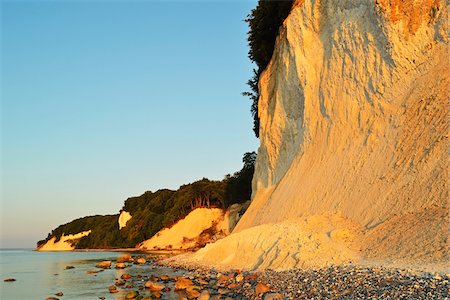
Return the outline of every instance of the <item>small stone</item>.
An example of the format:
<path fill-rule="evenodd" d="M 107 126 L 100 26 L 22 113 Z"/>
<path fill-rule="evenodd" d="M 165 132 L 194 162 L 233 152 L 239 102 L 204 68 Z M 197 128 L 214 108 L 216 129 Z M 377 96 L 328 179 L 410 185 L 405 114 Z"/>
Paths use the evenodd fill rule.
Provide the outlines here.
<path fill-rule="evenodd" d="M 145 264 L 146 262 L 145 258 L 138 258 L 137 261 L 138 264 Z"/>
<path fill-rule="evenodd" d="M 228 289 L 219 288 L 218 291 L 219 294 L 223 295 L 231 293 L 232 291 Z"/>
<path fill-rule="evenodd" d="M 283 298 L 281 294 L 279 293 L 266 293 L 264 297 L 264 300 L 282 300 Z"/>
<path fill-rule="evenodd" d="M 46 300 L 60 300 L 58 298 L 54 297 L 47 297 Z"/>
<path fill-rule="evenodd" d="M 270 288 L 266 285 L 260 282 L 261 283 L 258 283 L 255 289 L 255 293 L 256 295 L 263 294 L 270 291 Z"/>
<path fill-rule="evenodd" d="M 115 286 L 121 286 L 125 285 L 125 281 L 119 280 L 115 282 Z"/>
<path fill-rule="evenodd" d="M 55 292 L 55 296 L 56 296 L 60 297 L 64 295 L 63 292 L 57 292 L 56 294 Z"/>
<path fill-rule="evenodd" d="M 103 261 L 101 262 L 100 262 L 97 264 L 96 265 L 97 268 L 106 269 L 111 267 L 112 262 L 110 261 Z"/>
<path fill-rule="evenodd" d="M 121 275 L 121 279 L 126 280 L 131 278 L 132 276 L 130 274 L 126 273 Z"/>
<path fill-rule="evenodd" d="M 172 278 L 168 277 L 170 276 L 164 275 L 159 278 L 163 281 L 168 281 Z"/>
<path fill-rule="evenodd" d="M 14 282 L 17 280 L 13 278 L 7 278 L 3 280 L 5 281 L 3 282 Z"/>
<path fill-rule="evenodd" d="M 236 277 L 235 279 L 237 283 L 238 281 L 238 283 L 244 280 L 244 277 L 242 273 L 239 273 Z"/>
<path fill-rule="evenodd" d="M 73 269 L 76 267 L 69 265 L 65 267 L 66 271 L 68 269 Z"/>
<path fill-rule="evenodd" d="M 145 283 L 145 287 L 150 289 L 152 291 L 162 291 L 165 287 L 164 285 L 159 283 L 148 281 Z"/>
<path fill-rule="evenodd" d="M 116 264 L 115 268 L 118 269 L 122 269 L 126 268 L 126 267 L 125 263 L 116 263 Z"/>
<path fill-rule="evenodd" d="M 188 299 L 195 299 L 199 297 L 200 295 L 200 287 L 194 286 L 193 285 L 191 286 L 186 287 L 186 294 Z"/>
<path fill-rule="evenodd" d="M 253 280 L 257 278 L 257 274 L 252 274 L 245 276 L 244 280 L 246 281 L 251 280 Z"/>
<path fill-rule="evenodd" d="M 196 281 L 198 283 L 201 285 L 208 285 L 209 283 L 209 282 L 201 278 L 197 278 Z"/>
<path fill-rule="evenodd" d="M 95 274 L 99 272 L 98 270 L 89 270 L 85 272 L 88 274 Z"/>
<path fill-rule="evenodd" d="M 210 298 L 210 292 L 207 290 L 203 290 L 200 294 L 200 296 L 196 299 L 201 300 L 209 300 Z"/>
<path fill-rule="evenodd" d="M 113 285 L 108 288 L 110 293 L 117 293 L 118 291 L 116 286 Z"/>
<path fill-rule="evenodd" d="M 234 277 L 233 274 L 229 274 L 231 275 L 223 275 L 219 276 L 218 281 L 218 283 L 224 282 L 229 280 Z"/>
<path fill-rule="evenodd" d="M 175 288 L 176 292 L 178 290 L 182 290 L 186 289 L 186 287 L 190 286 L 194 283 L 189 279 L 185 278 L 181 277 L 182 278 L 178 278 L 176 282 Z"/>
<path fill-rule="evenodd" d="M 442 277 L 439 275 L 437 275 L 433 278 L 437 280 L 442 280 Z"/>
<path fill-rule="evenodd" d="M 132 258 L 130 254 L 126 254 L 124 255 L 123 255 L 117 258 L 117 263 L 121 263 L 128 262 L 132 261 Z"/>
<path fill-rule="evenodd" d="M 139 293 L 138 292 L 133 290 L 133 291 L 128 292 L 125 297 L 125 299 L 134 299 L 139 296 Z"/>

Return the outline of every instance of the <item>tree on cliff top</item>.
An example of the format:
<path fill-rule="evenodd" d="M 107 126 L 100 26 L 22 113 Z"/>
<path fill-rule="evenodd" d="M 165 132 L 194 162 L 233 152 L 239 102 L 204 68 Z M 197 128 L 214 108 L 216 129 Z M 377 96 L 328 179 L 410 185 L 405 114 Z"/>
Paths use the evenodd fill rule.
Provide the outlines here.
<path fill-rule="evenodd" d="M 253 130 L 257 138 L 259 135 L 258 99 L 259 97 L 258 81 L 262 72 L 267 66 L 270 61 L 274 50 L 276 38 L 280 27 L 285 19 L 288 15 L 293 4 L 293 0 L 277 1 L 263 0 L 259 0 L 256 8 L 254 8 L 245 20 L 249 26 L 248 38 L 247 39 L 250 47 L 248 55 L 251 61 L 256 63 L 257 67 L 253 70 L 255 75 L 247 82 L 251 90 L 242 94 L 249 97 L 252 102 L 251 111 L 253 118 Z"/>

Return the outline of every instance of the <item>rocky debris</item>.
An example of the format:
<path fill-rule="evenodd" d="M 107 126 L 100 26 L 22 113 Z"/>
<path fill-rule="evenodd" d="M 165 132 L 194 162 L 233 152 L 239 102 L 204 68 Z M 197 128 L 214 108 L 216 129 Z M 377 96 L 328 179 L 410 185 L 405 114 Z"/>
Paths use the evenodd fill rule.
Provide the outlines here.
<path fill-rule="evenodd" d="M 140 290 L 141 294 L 129 299 L 152 299 L 156 298 L 171 299 L 194 299 L 206 300 L 210 299 L 255 300 L 308 299 L 338 299 L 342 298 L 357 299 L 409 299 L 413 298 L 428 299 L 450 299 L 449 285 L 450 281 L 449 274 L 426 273 L 418 275 L 406 270 L 390 269 L 381 267 L 373 268 L 364 268 L 352 266 L 334 266 L 322 269 L 308 270 L 297 269 L 283 272 L 277 272 L 268 270 L 257 273 L 233 271 L 219 273 L 215 270 L 202 268 L 184 268 L 180 266 L 167 266 L 149 257 L 150 263 L 143 268 L 138 268 L 134 265 L 130 265 L 130 273 L 122 274 L 115 284 L 119 283 L 124 294 L 120 295 L 122 300 L 126 293 L 131 294 L 133 288 Z M 114 285 L 109 288 L 111 293 L 119 292 L 118 288 Z M 167 272 L 163 276 L 160 272 Z"/>
<path fill-rule="evenodd" d="M 53 295 L 60 297 L 64 295 L 64 293 L 62 292 L 58 292 Z"/>
<path fill-rule="evenodd" d="M 74 269 L 76 267 L 69 265 L 65 267 L 66 270 L 70 269 Z"/>
<path fill-rule="evenodd" d="M 13 278 L 7 278 L 3 280 L 5 281 L 3 282 L 14 282 L 17 280 Z"/>
<path fill-rule="evenodd" d="M 100 262 L 97 264 L 96 265 L 97 268 L 106 269 L 110 268 L 111 267 L 112 261 L 103 261 L 101 262 Z"/>

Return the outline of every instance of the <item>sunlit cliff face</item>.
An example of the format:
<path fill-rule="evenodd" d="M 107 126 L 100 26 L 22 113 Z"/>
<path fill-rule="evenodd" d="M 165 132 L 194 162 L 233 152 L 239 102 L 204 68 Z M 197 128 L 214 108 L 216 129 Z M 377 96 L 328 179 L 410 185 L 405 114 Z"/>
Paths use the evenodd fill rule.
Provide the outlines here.
<path fill-rule="evenodd" d="M 118 219 L 119 229 L 119 230 L 125 227 L 127 223 L 132 217 L 130 213 L 125 211 L 121 211 L 121 212 Z"/>
<path fill-rule="evenodd" d="M 56 241 L 56 237 L 54 237 L 41 246 L 36 250 L 41 251 L 67 251 L 74 250 L 75 248 L 72 244 L 72 242 L 78 240 L 84 236 L 88 236 L 91 232 L 91 230 L 87 231 L 84 231 L 77 234 L 72 235 L 68 235 L 66 236 L 63 234 L 59 240 L 60 241 L 54 242 Z"/>

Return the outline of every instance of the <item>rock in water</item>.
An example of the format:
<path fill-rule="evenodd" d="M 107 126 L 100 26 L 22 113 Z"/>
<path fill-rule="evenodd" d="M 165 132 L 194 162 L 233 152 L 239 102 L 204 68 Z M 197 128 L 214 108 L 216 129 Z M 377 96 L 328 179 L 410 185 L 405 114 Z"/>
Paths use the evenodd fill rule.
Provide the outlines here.
<path fill-rule="evenodd" d="M 138 264 L 145 264 L 146 262 L 145 258 L 138 258 L 137 261 Z"/>
<path fill-rule="evenodd" d="M 122 269 L 126 268 L 126 267 L 125 263 L 116 263 L 116 264 L 115 268 L 118 269 Z"/>
<path fill-rule="evenodd" d="M 138 292 L 133 290 L 133 291 L 128 292 L 125 297 L 125 299 L 134 299 L 138 297 L 139 295 L 139 293 Z"/>
<path fill-rule="evenodd" d="M 150 289 L 152 291 L 162 291 L 165 287 L 164 285 L 156 282 L 147 281 L 145 284 L 145 287 Z"/>
<path fill-rule="evenodd" d="M 100 262 L 97 264 L 96 265 L 97 269 L 98 268 L 106 269 L 111 267 L 112 261 L 103 261 L 101 262 Z"/>
<path fill-rule="evenodd" d="M 190 279 L 179 277 L 176 282 L 175 289 L 176 291 L 180 290 L 184 290 L 185 289 L 189 286 L 193 285 L 193 283 Z"/>
<path fill-rule="evenodd" d="M 54 294 L 56 295 L 54 296 L 56 296 L 60 297 L 64 295 L 64 293 L 62 292 L 58 292 Z"/>
<path fill-rule="evenodd" d="M 14 282 L 17 280 L 13 278 L 7 278 L 3 280 L 5 281 L 3 282 Z"/>

